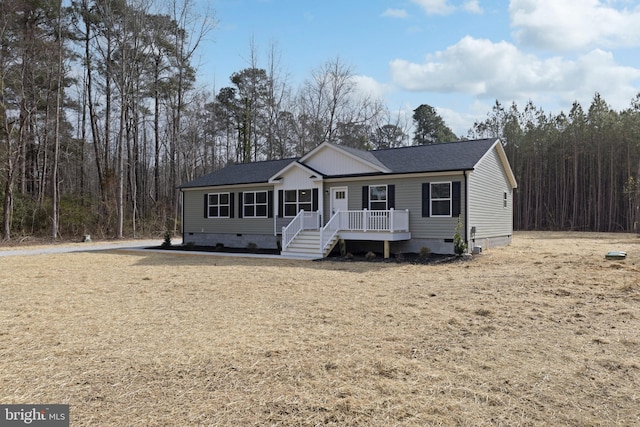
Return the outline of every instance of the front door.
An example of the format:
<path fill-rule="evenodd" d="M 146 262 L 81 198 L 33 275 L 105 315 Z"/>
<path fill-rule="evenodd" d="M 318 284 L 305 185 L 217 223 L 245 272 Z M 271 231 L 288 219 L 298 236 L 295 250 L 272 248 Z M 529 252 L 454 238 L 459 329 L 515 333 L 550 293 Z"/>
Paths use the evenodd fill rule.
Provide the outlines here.
<path fill-rule="evenodd" d="M 338 211 L 347 211 L 348 209 L 347 187 L 332 187 L 331 190 L 331 201 L 330 205 L 331 211 L 331 217 Z"/>

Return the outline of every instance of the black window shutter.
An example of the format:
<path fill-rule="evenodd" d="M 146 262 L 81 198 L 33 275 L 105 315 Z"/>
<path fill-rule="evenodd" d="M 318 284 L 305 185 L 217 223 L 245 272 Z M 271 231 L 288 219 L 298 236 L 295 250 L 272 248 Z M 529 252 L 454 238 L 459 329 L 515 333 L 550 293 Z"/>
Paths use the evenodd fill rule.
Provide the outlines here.
<path fill-rule="evenodd" d="M 234 218 L 234 213 L 235 197 L 235 193 L 230 193 L 229 196 L 229 216 L 230 218 Z"/>
<path fill-rule="evenodd" d="M 209 195 L 205 193 L 204 196 L 204 218 L 208 218 L 209 214 L 208 209 L 208 197 Z"/>
<path fill-rule="evenodd" d="M 459 216 L 461 213 L 461 181 L 452 182 L 452 216 L 455 217 Z"/>
<path fill-rule="evenodd" d="M 387 201 L 388 209 L 395 209 L 395 185 L 388 185 L 387 188 Z"/>
<path fill-rule="evenodd" d="M 430 217 L 430 183 L 423 183 L 422 186 L 422 217 Z"/>
<path fill-rule="evenodd" d="M 278 192 L 279 204 L 278 208 L 278 212 L 277 216 L 280 218 L 284 217 L 283 216 L 284 210 L 284 192 L 283 190 L 279 190 Z"/>
<path fill-rule="evenodd" d="M 238 218 L 243 218 L 243 192 L 239 192 L 238 195 Z"/>
<path fill-rule="evenodd" d="M 367 186 L 363 186 L 362 189 L 362 209 L 368 209 L 369 201 L 369 187 Z"/>
<path fill-rule="evenodd" d="M 272 190 L 269 190 L 267 196 L 267 204 L 268 218 L 273 218 L 273 199 L 274 195 Z"/>
<path fill-rule="evenodd" d="M 312 210 L 313 212 L 317 211 L 319 207 L 318 204 L 318 196 L 319 198 L 318 190 L 319 189 L 315 188 L 313 189 L 312 190 Z"/>

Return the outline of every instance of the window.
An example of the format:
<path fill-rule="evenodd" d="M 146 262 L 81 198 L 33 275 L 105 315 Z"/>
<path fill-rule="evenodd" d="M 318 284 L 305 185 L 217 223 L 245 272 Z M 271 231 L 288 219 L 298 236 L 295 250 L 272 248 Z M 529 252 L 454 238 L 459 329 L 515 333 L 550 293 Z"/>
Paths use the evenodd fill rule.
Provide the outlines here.
<path fill-rule="evenodd" d="M 335 194 L 335 199 L 338 200 L 344 200 L 346 197 L 346 192 L 344 191 L 336 191 Z"/>
<path fill-rule="evenodd" d="M 253 217 L 266 218 L 268 215 L 268 199 L 266 191 L 259 191 L 255 192 L 244 192 L 242 196 L 243 196 L 243 217 Z"/>
<path fill-rule="evenodd" d="M 300 210 L 304 210 L 307 212 L 312 212 L 312 193 L 311 189 L 305 189 L 301 190 L 284 190 L 284 217 L 292 217 L 297 215 Z"/>
<path fill-rule="evenodd" d="M 447 182 L 443 183 L 431 183 L 431 187 L 430 191 L 431 197 L 431 216 L 436 217 L 448 217 L 452 216 L 451 204 L 452 200 L 451 182 Z"/>
<path fill-rule="evenodd" d="M 387 210 L 387 185 L 379 185 L 377 186 L 369 186 L 369 210 Z"/>
<path fill-rule="evenodd" d="M 460 180 L 451 182 L 438 182 L 432 183 L 426 182 L 422 184 L 422 217 L 456 217 L 461 215 L 462 209 L 462 188 Z"/>
<path fill-rule="evenodd" d="M 230 193 L 215 193 L 213 194 L 208 194 L 208 198 L 207 211 L 209 218 L 228 218 L 230 215 Z"/>

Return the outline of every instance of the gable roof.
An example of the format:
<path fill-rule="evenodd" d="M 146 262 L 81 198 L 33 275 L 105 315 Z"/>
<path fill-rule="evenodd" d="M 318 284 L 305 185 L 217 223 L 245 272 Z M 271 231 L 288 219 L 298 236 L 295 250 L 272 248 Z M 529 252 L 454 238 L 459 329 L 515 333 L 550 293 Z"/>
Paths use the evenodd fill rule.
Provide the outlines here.
<path fill-rule="evenodd" d="M 497 142 L 496 138 L 445 143 L 395 148 L 372 151 L 371 153 L 390 170 L 395 173 L 439 172 L 468 170 L 472 170 L 479 161 L 492 147 Z"/>
<path fill-rule="evenodd" d="M 499 145 L 499 155 L 504 152 L 497 138 L 464 141 L 427 145 L 403 147 L 369 151 L 340 146 L 335 146 L 340 150 L 356 157 L 360 158 L 393 174 L 448 172 L 452 171 L 473 170 L 478 163 L 494 145 Z M 309 168 L 303 161 L 310 155 L 308 154 L 303 157 L 232 165 L 189 182 L 180 186 L 180 188 L 189 188 L 241 184 L 266 183 L 273 179 L 285 169 L 289 169 L 296 163 Z M 362 175 L 362 174 L 345 173 L 340 175 L 330 175 L 330 177 L 342 177 Z M 506 162 L 507 174 L 513 175 Z M 515 177 L 511 181 L 515 187 Z"/>
<path fill-rule="evenodd" d="M 181 185 L 180 188 L 190 188 L 214 186 L 240 184 L 266 183 L 271 177 L 291 163 L 297 161 L 294 157 L 289 159 L 266 161 L 251 163 L 234 164 Z"/>
<path fill-rule="evenodd" d="M 374 156 L 372 152 L 351 147 L 341 146 L 328 142 L 324 142 L 299 159 L 299 162 L 305 163 L 317 153 L 327 147 L 344 154 L 345 155 L 357 159 L 364 164 L 382 173 L 387 173 L 391 171 L 378 159 Z"/>

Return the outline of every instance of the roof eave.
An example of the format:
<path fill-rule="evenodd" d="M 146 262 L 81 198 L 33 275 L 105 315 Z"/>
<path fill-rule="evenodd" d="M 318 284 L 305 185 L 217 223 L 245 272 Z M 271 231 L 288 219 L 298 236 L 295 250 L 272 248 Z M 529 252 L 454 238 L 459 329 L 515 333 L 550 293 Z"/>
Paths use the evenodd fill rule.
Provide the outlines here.
<path fill-rule="evenodd" d="M 495 148 L 497 152 L 506 174 L 509 182 L 512 188 L 514 189 L 518 187 L 516 178 L 511 167 L 505 150 L 500 139 L 496 139 L 495 143 L 492 145 L 491 149 Z M 479 163 L 482 159 L 477 162 Z"/>
<path fill-rule="evenodd" d="M 335 175 L 327 176 L 326 179 L 336 179 L 355 178 L 378 177 L 384 176 L 385 177 L 389 177 L 399 175 L 426 175 L 445 174 L 449 174 L 469 172 L 475 170 L 475 168 L 464 168 L 460 169 L 444 169 L 440 170 L 420 171 L 392 172 L 386 173 L 375 173 L 377 172 L 369 173 L 351 174 Z"/>
<path fill-rule="evenodd" d="M 305 170 L 310 173 L 317 177 L 312 179 L 317 180 L 321 180 L 324 178 L 323 174 L 316 170 L 304 164 L 299 160 L 290 163 L 275 174 L 269 178 L 268 183 L 275 184 L 279 183 L 285 173 L 289 170 L 295 167 L 298 167 Z"/>

